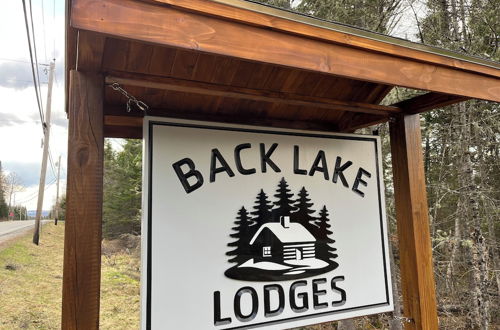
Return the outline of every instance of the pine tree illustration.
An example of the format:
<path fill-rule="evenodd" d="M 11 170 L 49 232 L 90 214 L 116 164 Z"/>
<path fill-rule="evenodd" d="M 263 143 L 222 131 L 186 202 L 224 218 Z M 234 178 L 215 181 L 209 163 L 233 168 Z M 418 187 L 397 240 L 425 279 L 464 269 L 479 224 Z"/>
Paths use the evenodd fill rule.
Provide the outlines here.
<path fill-rule="evenodd" d="M 316 223 L 318 227 L 316 238 L 317 239 L 316 248 L 316 258 L 326 261 L 336 258 L 338 255 L 334 253 L 337 249 L 332 247 L 329 244 L 336 242 L 329 237 L 333 233 L 328 229 L 332 226 L 329 223 L 330 219 L 328 217 L 329 215 L 326 206 L 324 206 L 320 211 L 318 219 Z"/>
<path fill-rule="evenodd" d="M 268 198 L 267 194 L 261 189 L 257 196 L 255 203 L 254 210 L 251 214 L 253 216 L 252 220 L 256 223 L 251 226 L 254 232 L 256 232 L 260 226 L 264 224 L 272 221 L 271 214 L 272 205 Z"/>
<path fill-rule="evenodd" d="M 237 240 L 236 241 L 229 243 L 228 246 L 234 249 L 226 253 L 227 256 L 230 256 L 229 262 L 234 262 L 239 264 L 245 262 L 249 257 L 250 252 L 249 249 L 249 239 L 252 238 L 248 235 L 250 219 L 247 211 L 243 206 L 238 212 L 237 220 L 234 223 L 236 226 L 231 229 L 236 232 L 229 236 Z"/>
<path fill-rule="evenodd" d="M 272 210 L 273 214 L 273 221 L 278 222 L 281 216 L 288 216 L 296 209 L 293 205 L 293 199 L 292 201 L 293 194 L 289 188 L 287 183 L 283 176 L 278 185 L 278 188 L 275 195 L 274 195 L 278 200 L 274 202 L 275 208 Z"/>
<path fill-rule="evenodd" d="M 316 211 L 310 208 L 314 205 L 310 201 L 309 194 L 305 188 L 306 187 L 302 187 L 298 194 L 298 198 L 295 203 L 295 207 L 297 208 L 297 211 L 291 214 L 291 221 L 297 222 L 301 224 L 306 228 L 314 235 L 316 235 L 317 227 L 314 222 L 316 219 L 313 215 Z"/>

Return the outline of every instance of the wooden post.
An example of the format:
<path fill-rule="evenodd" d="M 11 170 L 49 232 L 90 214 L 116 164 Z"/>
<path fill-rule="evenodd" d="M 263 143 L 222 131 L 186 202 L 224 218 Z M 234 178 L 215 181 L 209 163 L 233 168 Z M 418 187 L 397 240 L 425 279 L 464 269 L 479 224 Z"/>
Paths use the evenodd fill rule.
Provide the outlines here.
<path fill-rule="evenodd" d="M 62 329 L 98 329 L 99 324 L 100 290 L 102 213 L 103 177 L 103 79 L 101 75 L 84 73 L 72 70 L 70 73 L 69 126 L 67 194 L 67 206 L 65 226 L 64 266 L 63 287 L 62 314 Z"/>
<path fill-rule="evenodd" d="M 410 323 L 405 323 L 405 329 L 438 329 L 438 325 L 432 257 L 432 251 L 429 228 L 429 222 L 425 180 L 421 142 L 419 115 L 396 115 L 390 125 L 391 146 L 397 221 L 399 243 L 403 301 L 404 305 L 404 316 L 412 320 Z"/>

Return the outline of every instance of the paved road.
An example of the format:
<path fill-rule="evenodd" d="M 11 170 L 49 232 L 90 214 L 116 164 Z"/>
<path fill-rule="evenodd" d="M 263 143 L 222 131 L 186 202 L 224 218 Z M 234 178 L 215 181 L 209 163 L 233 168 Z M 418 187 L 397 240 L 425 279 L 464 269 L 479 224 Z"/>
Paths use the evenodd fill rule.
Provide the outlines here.
<path fill-rule="evenodd" d="M 35 220 L 27 220 L 23 221 L 10 221 L 0 222 L 0 243 L 5 240 L 24 232 L 34 227 Z M 53 220 L 42 220 L 42 224 L 52 221 Z"/>

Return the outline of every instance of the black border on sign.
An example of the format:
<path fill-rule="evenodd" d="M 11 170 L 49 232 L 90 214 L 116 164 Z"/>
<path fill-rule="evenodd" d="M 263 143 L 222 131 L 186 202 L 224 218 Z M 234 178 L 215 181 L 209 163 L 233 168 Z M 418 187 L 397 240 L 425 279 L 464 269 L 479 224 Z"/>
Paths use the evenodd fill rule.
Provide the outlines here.
<path fill-rule="evenodd" d="M 147 230 L 147 272 L 146 276 L 147 280 L 146 291 L 146 329 L 151 329 L 151 318 L 152 266 L 151 262 L 152 248 L 152 202 L 153 140 L 153 125 L 194 128 L 214 130 L 231 131 L 261 134 L 282 135 L 323 138 L 342 140 L 353 140 L 373 142 L 375 151 L 375 158 L 377 182 L 377 186 L 382 252 L 384 267 L 384 274 L 386 298 L 384 302 L 373 304 L 317 313 L 300 316 L 245 325 L 228 328 L 223 330 L 251 328 L 269 324 L 283 323 L 283 321 L 304 319 L 333 314 L 340 312 L 359 310 L 366 308 L 390 305 L 390 300 L 387 273 L 387 267 L 385 245 L 385 240 L 383 226 L 383 217 L 381 199 L 380 175 L 378 149 L 377 139 L 373 137 L 350 136 L 334 135 L 335 133 L 328 134 L 312 133 L 307 133 L 284 131 L 276 131 L 264 129 L 241 128 L 233 127 L 204 125 L 152 120 L 148 122 L 148 159 L 149 163 L 148 174 L 148 200 L 147 205 L 148 209 Z"/>

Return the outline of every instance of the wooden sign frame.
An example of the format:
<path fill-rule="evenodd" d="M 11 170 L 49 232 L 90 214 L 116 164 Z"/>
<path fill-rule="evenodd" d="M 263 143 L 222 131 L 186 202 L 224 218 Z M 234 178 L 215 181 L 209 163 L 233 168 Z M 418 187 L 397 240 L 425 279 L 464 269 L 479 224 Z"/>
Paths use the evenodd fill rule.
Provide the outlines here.
<path fill-rule="evenodd" d="M 495 63 L 430 47 L 324 22 L 238 0 L 101 0 L 67 0 L 66 92 L 69 123 L 67 209 L 64 260 L 62 329 L 99 329 L 101 249 L 103 149 L 105 137 L 142 138 L 142 112 L 136 109 L 127 114 L 125 98 L 108 87 L 111 82 L 118 82 L 138 99 L 151 106 L 149 111 L 155 115 L 200 120 L 353 133 L 355 129 L 389 121 L 401 269 L 401 281 L 406 329 L 437 329 L 438 325 L 425 179 L 422 156 L 419 113 L 474 98 L 500 102 L 500 66 Z M 424 90 L 429 92 L 387 107 L 379 104 L 395 85 Z"/>

